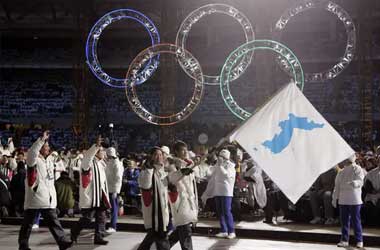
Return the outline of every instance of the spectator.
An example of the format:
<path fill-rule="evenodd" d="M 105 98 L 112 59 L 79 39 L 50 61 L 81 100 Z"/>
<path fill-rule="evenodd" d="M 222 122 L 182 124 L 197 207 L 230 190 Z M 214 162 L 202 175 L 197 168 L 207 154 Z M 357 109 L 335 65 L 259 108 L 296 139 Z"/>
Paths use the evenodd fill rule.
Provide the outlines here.
<path fill-rule="evenodd" d="M 70 217 L 74 217 L 74 212 L 73 210 L 75 202 L 74 197 L 75 184 L 70 178 L 68 173 L 64 171 L 62 171 L 60 177 L 55 183 L 55 186 L 57 194 L 57 203 L 58 217 L 62 217 L 66 214 Z"/>
<path fill-rule="evenodd" d="M 262 170 L 255 164 L 254 163 L 252 159 L 246 162 L 247 166 L 247 167 L 244 173 L 244 179 L 247 181 L 248 185 L 248 204 L 252 207 L 250 208 L 255 208 L 255 205 L 259 207 L 259 208 L 263 208 L 266 206 L 267 200 L 266 187 L 265 189 L 264 181 L 262 175 Z"/>
<path fill-rule="evenodd" d="M 10 191 L 12 199 L 12 203 L 14 208 L 15 214 L 17 217 L 21 217 L 23 215 L 24 207 L 25 185 L 26 172 L 26 168 L 25 165 L 23 161 L 19 161 L 18 163 L 16 175 L 12 178 L 10 185 Z"/>
<path fill-rule="evenodd" d="M 139 209 L 141 204 L 139 194 L 140 196 L 140 191 L 138 183 L 138 179 L 140 174 L 140 170 L 141 169 L 137 168 L 137 164 L 135 160 L 134 159 L 130 159 L 128 160 L 127 161 L 127 166 L 125 170 L 124 171 L 123 177 L 124 191 L 126 198 L 127 205 L 128 204 L 136 204 L 136 205 Z"/>
<path fill-rule="evenodd" d="M 364 219 L 365 223 L 369 225 L 380 225 L 380 168 L 378 165 L 377 167 L 368 172 L 368 174 L 366 175 L 363 188 L 365 193 L 365 203 L 363 211 Z"/>
<path fill-rule="evenodd" d="M 314 184 L 314 189 L 311 190 L 310 195 L 310 202 L 312 210 L 313 215 L 314 219 L 309 222 L 312 224 L 321 224 L 323 223 L 327 225 L 332 225 L 337 223 L 334 219 L 334 209 L 332 206 L 332 193 L 334 189 L 334 185 L 336 176 L 338 172 L 338 167 L 334 167 L 320 176 L 319 177 Z M 321 211 L 320 207 L 323 207 L 325 220 L 322 219 Z"/>

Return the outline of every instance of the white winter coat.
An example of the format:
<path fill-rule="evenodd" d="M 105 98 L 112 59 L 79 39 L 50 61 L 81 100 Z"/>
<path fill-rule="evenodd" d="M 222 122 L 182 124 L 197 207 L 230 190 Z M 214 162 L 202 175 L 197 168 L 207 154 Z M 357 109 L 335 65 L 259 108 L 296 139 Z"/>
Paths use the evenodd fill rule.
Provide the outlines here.
<path fill-rule="evenodd" d="M 202 195 L 202 200 L 203 204 L 206 204 L 207 199 L 214 197 L 219 196 L 233 197 L 233 191 L 235 182 L 236 174 L 235 165 L 232 161 L 219 158 L 215 166 L 210 167 L 208 174 L 209 178 L 206 190 Z"/>
<path fill-rule="evenodd" d="M 63 160 L 52 155 L 49 155 L 48 158 L 53 162 L 55 177 L 54 176 L 55 180 L 56 180 L 60 178 L 62 172 L 66 170 L 65 164 L 64 164 Z"/>
<path fill-rule="evenodd" d="M 15 150 L 14 144 L 13 141 L 8 141 L 7 148 L 4 148 L 2 144 L 0 142 L 0 155 L 11 155 Z"/>
<path fill-rule="evenodd" d="M 262 175 L 262 169 L 255 165 L 253 167 L 249 169 L 244 173 L 244 177 L 248 177 L 252 178 L 255 182 L 248 182 L 248 204 L 252 207 L 254 207 L 255 203 L 255 199 L 260 208 L 264 208 L 266 206 L 267 200 L 266 187 L 265 187 Z"/>
<path fill-rule="evenodd" d="M 167 231 L 167 226 L 169 222 L 168 192 L 168 179 L 167 172 L 164 171 L 164 166 L 158 170 L 154 169 L 143 169 L 140 173 L 138 180 L 139 187 L 142 189 L 142 195 L 141 200 L 143 217 L 144 221 L 144 225 L 146 229 L 152 229 L 152 208 L 152 204 L 154 198 L 157 205 L 157 198 L 160 197 L 160 201 L 164 230 Z M 158 221 L 158 210 L 156 205 L 154 213 L 155 221 Z M 154 176 L 155 186 L 155 190 L 153 190 L 152 185 L 153 176 Z M 156 228 L 155 226 L 154 230 L 158 232 L 158 223 L 155 223 Z"/>
<path fill-rule="evenodd" d="M 196 223 L 198 220 L 198 198 L 196 181 L 194 173 L 187 175 L 182 175 L 180 168 L 192 168 L 194 165 L 194 163 L 189 164 L 179 158 L 175 158 L 174 161 L 175 166 L 172 167 L 178 170 L 170 173 L 169 174 L 169 181 L 176 186 L 177 192 L 169 192 L 169 200 L 171 211 L 173 218 L 173 225 L 178 226 L 185 225 L 191 223 Z"/>
<path fill-rule="evenodd" d="M 122 178 L 124 169 L 121 161 L 117 158 L 115 159 L 108 159 L 106 162 L 106 172 L 108 188 L 109 193 L 120 193 L 122 185 Z"/>
<path fill-rule="evenodd" d="M 84 153 L 84 157 L 80 168 L 81 173 L 79 193 L 79 205 L 81 209 L 88 208 L 101 207 L 103 202 L 107 205 L 110 204 L 109 200 L 107 180 L 105 171 L 106 163 L 102 160 L 98 160 L 95 156 L 99 149 L 96 145 L 94 145 Z M 89 171 L 90 177 L 90 181 L 87 187 L 84 186 L 83 179 L 84 173 Z M 95 177 L 98 176 L 98 178 Z"/>
<path fill-rule="evenodd" d="M 28 169 L 35 168 L 34 171 L 36 171 L 36 178 L 34 182 L 30 187 L 28 183 L 28 178 L 25 179 L 25 196 L 24 209 L 39 209 L 48 208 L 55 209 L 57 205 L 56 192 L 54 184 L 54 165 L 50 158 L 48 157 L 45 159 L 39 152 L 45 142 L 40 138 L 31 146 L 28 152 L 26 162 Z"/>
<path fill-rule="evenodd" d="M 79 156 L 73 157 L 75 158 L 69 157 L 67 160 L 67 164 L 66 169 L 67 167 L 67 172 L 69 173 L 69 177 L 73 180 L 74 180 L 74 172 L 80 172 L 80 169 L 83 158 L 83 155 L 81 154 L 77 155 Z"/>
<path fill-rule="evenodd" d="M 333 193 L 333 200 L 338 200 L 338 204 L 343 205 L 358 205 L 362 204 L 362 197 L 361 199 L 363 182 L 365 176 L 362 168 L 356 164 L 351 164 L 353 165 L 345 166 L 343 170 L 339 171 L 336 177 L 335 181 L 335 185 Z"/>

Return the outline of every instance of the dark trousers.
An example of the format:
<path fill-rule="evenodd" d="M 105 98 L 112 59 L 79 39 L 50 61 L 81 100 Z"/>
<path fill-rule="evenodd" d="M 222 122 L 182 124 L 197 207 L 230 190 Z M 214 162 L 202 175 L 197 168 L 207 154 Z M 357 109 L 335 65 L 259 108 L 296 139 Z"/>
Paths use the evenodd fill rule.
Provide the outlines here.
<path fill-rule="evenodd" d="M 321 190 L 317 191 L 312 191 L 310 194 L 310 203 L 312 210 L 313 216 L 314 218 L 318 217 L 320 218 L 322 217 L 320 207 L 323 206 L 324 210 L 324 216 L 326 219 L 333 218 L 334 216 L 334 209 L 332 205 L 332 192 L 330 191 L 326 191 Z"/>
<path fill-rule="evenodd" d="M 114 228 L 116 231 L 117 227 L 118 211 L 119 210 L 118 199 L 117 197 L 115 198 L 114 199 L 111 193 L 109 194 L 109 198 L 111 205 L 111 216 L 110 227 Z"/>
<path fill-rule="evenodd" d="M 349 242 L 350 222 L 351 222 L 353 226 L 356 242 L 363 242 L 362 233 L 361 217 L 360 214 L 361 205 L 339 205 L 340 210 L 341 224 L 341 234 L 342 232 L 341 241 Z"/>
<path fill-rule="evenodd" d="M 361 210 L 361 217 L 364 222 L 365 225 L 374 226 L 380 226 L 380 200 L 378 200 L 376 205 L 375 205 L 371 202 L 366 202 L 363 206 Z"/>
<path fill-rule="evenodd" d="M 222 196 L 217 196 L 216 198 L 215 196 L 217 214 L 219 218 L 220 222 L 221 230 L 222 233 L 234 233 L 234 222 L 231 210 L 232 197 Z"/>
<path fill-rule="evenodd" d="M 264 209 L 265 215 L 265 220 L 269 222 L 271 222 L 275 213 L 280 212 L 278 211 L 283 210 L 284 216 L 287 217 L 289 216 L 288 206 L 288 202 L 287 199 L 281 192 L 277 191 L 269 191 L 271 192 L 267 192 L 267 203 Z"/>
<path fill-rule="evenodd" d="M 96 207 L 98 208 L 82 209 L 82 216 L 77 223 L 77 224 L 72 227 L 71 232 L 71 237 L 76 240 L 80 233 L 82 229 L 89 226 L 93 217 L 95 217 L 95 240 L 102 239 L 103 237 L 103 232 L 105 231 L 106 219 L 106 211 L 104 208 Z"/>
<path fill-rule="evenodd" d="M 169 250 L 170 248 L 170 244 L 167 236 L 166 233 L 162 232 L 160 233 L 156 232 L 152 229 L 149 229 L 144 239 L 137 249 L 138 250 L 150 250 L 151 245 L 152 245 L 155 241 L 157 250 Z"/>
<path fill-rule="evenodd" d="M 58 245 L 66 241 L 64 231 L 58 219 L 55 209 L 28 209 L 24 211 L 24 218 L 20 229 L 18 241 L 20 250 L 29 248 L 29 240 L 35 218 L 40 213 L 46 222 L 50 231 Z"/>
<path fill-rule="evenodd" d="M 193 248 L 191 234 L 192 236 L 192 229 L 191 224 L 189 224 L 185 225 L 177 226 L 176 228 L 169 237 L 170 247 L 170 248 L 175 245 L 179 240 L 181 247 L 182 250 L 192 250 Z"/>

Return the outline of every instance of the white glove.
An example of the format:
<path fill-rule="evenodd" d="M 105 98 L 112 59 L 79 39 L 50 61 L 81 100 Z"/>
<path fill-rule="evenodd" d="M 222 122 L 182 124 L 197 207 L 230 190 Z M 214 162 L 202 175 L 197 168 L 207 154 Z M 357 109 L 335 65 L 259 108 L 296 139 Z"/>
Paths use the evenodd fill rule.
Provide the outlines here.
<path fill-rule="evenodd" d="M 353 180 L 355 181 L 348 182 L 348 184 L 355 188 L 360 188 L 361 181 L 357 180 Z"/>
<path fill-rule="evenodd" d="M 338 200 L 334 199 L 332 201 L 332 205 L 335 209 L 337 206 L 337 201 Z"/>
<path fill-rule="evenodd" d="M 115 199 L 117 198 L 117 193 L 112 193 L 112 198 Z"/>

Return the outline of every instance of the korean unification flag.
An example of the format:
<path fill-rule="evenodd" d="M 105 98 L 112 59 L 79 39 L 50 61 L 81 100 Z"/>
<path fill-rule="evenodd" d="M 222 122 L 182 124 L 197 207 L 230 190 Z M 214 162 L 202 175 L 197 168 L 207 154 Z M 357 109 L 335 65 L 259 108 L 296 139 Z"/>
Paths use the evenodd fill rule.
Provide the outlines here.
<path fill-rule="evenodd" d="M 354 154 L 353 150 L 335 130 L 312 105 L 294 83 L 290 83 L 276 95 L 264 106 L 231 134 L 229 140 L 238 142 L 250 155 L 253 159 L 266 173 L 292 202 L 296 203 L 299 198 L 306 192 L 320 175 Z"/>

